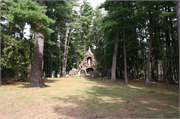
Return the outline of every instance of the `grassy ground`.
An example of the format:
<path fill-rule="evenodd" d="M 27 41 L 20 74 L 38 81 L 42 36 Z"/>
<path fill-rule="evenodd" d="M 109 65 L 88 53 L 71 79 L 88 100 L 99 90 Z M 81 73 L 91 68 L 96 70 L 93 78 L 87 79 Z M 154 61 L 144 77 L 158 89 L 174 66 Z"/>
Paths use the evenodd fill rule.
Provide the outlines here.
<path fill-rule="evenodd" d="M 30 82 L 23 82 L 11 81 L 3 83 L 0 88 L 0 119 L 8 119 L 6 118 L 14 119 L 54 119 L 63 118 L 67 119 L 82 118 L 143 118 L 178 118 L 179 114 L 179 86 L 176 84 L 171 84 L 169 89 L 165 88 L 167 87 L 165 83 L 160 83 L 152 82 L 151 87 L 145 86 L 144 81 L 140 81 L 140 83 L 129 81 L 129 85 L 125 85 L 123 80 L 119 80 L 116 82 L 112 82 L 108 80 L 102 81 L 100 79 L 82 78 L 50 78 L 44 80 L 45 84 L 49 86 L 45 88 L 30 88 L 27 86 Z M 155 90 L 155 93 L 150 92 Z"/>

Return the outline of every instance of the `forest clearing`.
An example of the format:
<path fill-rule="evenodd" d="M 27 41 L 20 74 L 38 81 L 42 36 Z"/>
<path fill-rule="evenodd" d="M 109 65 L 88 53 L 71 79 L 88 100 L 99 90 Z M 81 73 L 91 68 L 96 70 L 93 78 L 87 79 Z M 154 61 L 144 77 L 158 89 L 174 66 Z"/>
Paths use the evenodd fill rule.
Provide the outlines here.
<path fill-rule="evenodd" d="M 37 119 L 42 118 L 46 119 L 63 118 L 67 119 L 84 118 L 162 118 L 178 118 L 180 109 L 179 106 L 179 89 L 180 85 L 179 81 L 180 73 L 180 1 L 119 1 L 101 0 L 96 6 L 92 6 L 92 0 L 65 0 L 55 1 L 33 0 L 0 0 L 1 15 L 0 13 L 1 38 L 0 77 L 2 78 L 1 82 L 0 91 L 1 100 L 0 105 L 0 118 L 6 119 L 33 118 Z"/>
<path fill-rule="evenodd" d="M 144 80 L 140 80 L 140 83 L 132 81 L 134 80 L 129 80 L 129 85 L 125 85 L 123 80 L 117 80 L 117 82 L 112 82 L 109 80 L 102 81 L 101 78 L 93 78 L 72 77 L 68 78 L 48 78 L 44 80 L 46 88 L 32 88 L 28 86 L 30 80 L 27 80 L 27 82 L 13 81 L 6 83 L 2 81 L 2 84 L 0 89 L 1 101 L 0 111 L 1 119 L 5 119 L 9 118 L 14 119 L 40 119 L 38 118 L 47 119 L 57 119 L 61 118 L 65 119 L 94 118 L 105 118 L 109 119 L 114 118 L 178 118 L 179 112 L 179 89 L 178 84 L 170 84 L 171 88 L 169 90 L 164 82 L 152 82 L 151 87 L 143 85 Z M 150 91 L 155 91 L 154 93 Z"/>

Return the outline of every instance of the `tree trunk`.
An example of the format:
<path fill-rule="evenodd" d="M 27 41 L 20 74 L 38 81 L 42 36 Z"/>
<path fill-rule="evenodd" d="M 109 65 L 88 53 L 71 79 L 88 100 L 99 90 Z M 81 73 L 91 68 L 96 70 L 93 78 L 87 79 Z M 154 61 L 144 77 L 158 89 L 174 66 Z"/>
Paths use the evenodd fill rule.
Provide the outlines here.
<path fill-rule="evenodd" d="M 124 79 L 123 78 L 122 66 L 120 66 L 120 79 Z"/>
<path fill-rule="evenodd" d="M 44 37 L 42 33 L 35 33 L 35 39 L 34 52 L 33 65 L 32 76 L 31 81 L 29 85 L 31 87 L 42 87 L 40 86 L 44 87 L 45 86 L 42 79 L 42 69 L 43 53 Z"/>
<path fill-rule="evenodd" d="M 152 20 L 151 18 L 151 14 L 150 16 L 150 39 L 148 52 L 147 65 L 147 75 L 145 84 L 150 86 L 150 81 L 151 83 L 150 78 L 150 62 L 152 47 L 153 33 L 153 31 L 154 23 L 156 15 L 155 14 Z"/>
<path fill-rule="evenodd" d="M 66 50 L 67 44 L 67 40 L 69 31 L 69 27 L 68 25 L 66 32 L 66 36 L 65 41 L 64 51 L 63 62 L 63 67 L 62 74 L 64 78 L 66 75 L 66 66 L 65 68 L 66 64 L 65 66 L 66 61 L 66 57 L 67 51 Z M 69 25 L 69 23 L 67 24 Z"/>
<path fill-rule="evenodd" d="M 179 67 L 177 69 L 179 70 L 178 73 L 178 81 L 180 79 L 179 74 L 180 76 L 180 70 L 179 71 L 180 68 L 180 1 L 176 1 L 176 5 L 177 13 L 176 11 L 177 15 L 177 22 L 178 36 L 178 40 L 179 54 L 179 62 L 178 60 L 179 64 Z M 179 86 L 180 88 L 180 84 L 179 82 Z"/>
<path fill-rule="evenodd" d="M 58 30 L 58 34 L 59 46 L 59 75 L 61 78 L 61 72 L 62 74 L 61 69 L 61 51 L 60 53 L 61 49 L 61 41 L 59 33 L 59 32 Z"/>
<path fill-rule="evenodd" d="M 57 79 L 57 70 L 55 70 L 54 78 L 55 76 Z"/>
<path fill-rule="evenodd" d="M 167 64 L 168 68 L 167 69 L 167 77 L 169 81 L 172 81 L 171 74 L 171 61 L 168 61 Z M 166 32 L 166 50 L 167 52 L 170 48 L 169 34 L 167 33 L 169 33 L 168 29 L 164 32 Z M 170 60 L 172 58 L 169 56 L 166 57 Z"/>
<path fill-rule="evenodd" d="M 45 65 L 45 77 L 48 77 L 48 64 L 46 60 Z"/>
<path fill-rule="evenodd" d="M 139 76 L 138 63 L 138 53 L 136 51 L 136 67 L 137 71 L 138 83 L 140 79 Z"/>
<path fill-rule="evenodd" d="M 117 55 L 118 47 L 118 43 L 115 43 L 114 46 L 114 50 L 112 63 L 111 76 L 111 80 L 112 82 L 116 81 L 116 65 Z M 116 34 L 115 41 L 119 40 L 119 36 L 120 28 L 118 27 L 116 31 Z"/>
<path fill-rule="evenodd" d="M 171 63 L 170 61 L 171 65 L 171 76 L 172 80 L 175 79 L 174 70 L 174 59 L 173 55 L 174 53 L 172 48 L 171 50 Z M 170 47 L 173 47 L 173 40 L 171 31 L 170 29 L 169 34 L 171 42 L 170 43 Z"/>
<path fill-rule="evenodd" d="M 84 52 L 86 52 L 86 40 L 84 37 Z M 85 37 L 85 33 L 84 36 Z"/>
<path fill-rule="evenodd" d="M 31 81 L 29 85 L 31 87 L 45 87 L 45 84 L 43 83 L 42 76 L 43 71 L 42 69 L 43 59 L 43 55 L 44 41 L 44 37 L 42 33 L 36 32 L 35 35 L 34 53 L 33 64 L 33 68 Z M 44 1 L 40 0 L 39 3 L 40 6 L 44 6 L 46 5 L 46 1 Z"/>
<path fill-rule="evenodd" d="M 162 75 L 163 77 L 163 75 L 162 71 L 163 72 L 162 62 L 160 66 L 161 75 L 161 79 L 163 79 Z"/>
<path fill-rule="evenodd" d="M 136 67 L 135 56 L 133 56 L 134 69 L 134 77 L 136 83 Z"/>
<path fill-rule="evenodd" d="M 155 73 L 154 71 L 155 76 L 155 80 L 158 81 L 158 65 L 157 56 L 155 56 Z"/>
<path fill-rule="evenodd" d="M 172 23 L 172 19 L 170 16 L 169 21 L 169 29 L 170 27 L 169 34 L 170 40 L 171 54 L 171 60 L 172 58 L 171 63 L 171 77 L 173 81 L 175 79 L 175 75 L 174 68 L 175 70 L 174 65 L 174 55 L 173 57 L 174 51 L 174 39 L 172 35 L 172 27 L 173 29 Z M 168 6 L 168 12 L 171 12 L 170 6 Z"/>
<path fill-rule="evenodd" d="M 154 58 L 155 60 L 154 56 L 153 47 L 152 49 L 152 54 L 150 62 L 152 63 L 150 63 L 151 65 L 151 79 L 154 79 L 154 71 L 153 73 L 154 69 Z M 153 46 L 153 44 L 151 45 Z"/>
<path fill-rule="evenodd" d="M 152 56 L 152 60 L 151 67 L 152 65 L 151 70 L 152 74 L 152 78 L 154 81 L 158 81 L 157 72 L 157 61 L 154 49 L 153 49 L 152 53 L 153 51 Z"/>
<path fill-rule="evenodd" d="M 23 77 L 23 68 L 21 64 L 21 80 Z M 22 54 L 21 56 L 21 62 L 22 60 Z"/>
<path fill-rule="evenodd" d="M 163 57 L 163 51 L 160 40 L 160 36 L 158 39 L 159 39 L 159 43 L 161 55 L 162 65 L 163 69 L 164 79 L 166 79 L 167 87 L 170 88 L 169 86 L 168 79 L 166 71 L 166 65 L 164 64 L 166 64 L 164 60 L 165 60 Z"/>
<path fill-rule="evenodd" d="M 3 65 L 2 67 L 1 65 L 1 69 L 0 76 L 2 78 L 4 78 L 4 73 L 5 75 L 4 69 Z"/>
<path fill-rule="evenodd" d="M 68 51 L 69 47 L 70 38 L 72 30 L 70 32 L 68 41 L 67 46 L 68 46 L 66 50 L 67 54 L 66 52 L 66 58 L 65 69 L 67 65 L 68 53 L 69 49 Z"/>
<path fill-rule="evenodd" d="M 146 63 L 148 62 L 144 62 L 144 71 L 145 75 L 145 80 L 146 82 L 147 74 L 146 73 L 147 65 L 145 65 L 145 63 L 148 64 Z M 146 59 L 147 59 L 146 53 L 146 49 L 144 49 L 144 53 L 145 53 L 144 57 L 144 61 L 146 60 L 147 61 Z"/>
<path fill-rule="evenodd" d="M 125 36 L 124 23 L 123 25 L 123 37 L 124 41 L 123 44 L 124 58 L 124 73 L 125 77 L 124 75 L 125 79 L 125 84 L 128 85 L 127 72 L 127 67 L 126 58 L 126 54 L 125 41 Z"/>
<path fill-rule="evenodd" d="M 134 68 L 132 71 L 129 67 L 131 66 L 128 66 L 128 71 L 130 72 L 131 70 L 131 79 L 133 79 L 134 75 Z M 131 57 L 132 62 L 131 62 L 133 69 L 134 67 L 134 65 L 133 60 L 135 60 Z M 130 64 L 129 63 L 129 65 L 130 65 Z"/>
<path fill-rule="evenodd" d="M 53 67 L 53 44 L 51 47 L 51 58 L 50 65 L 50 69 L 51 79 L 52 77 L 53 68 L 52 70 Z"/>
<path fill-rule="evenodd" d="M 53 72 L 53 49 L 54 45 L 52 45 L 51 48 L 51 63 L 50 70 L 51 78 L 53 78 L 53 74 L 52 76 Z M 55 34 L 53 32 L 52 37 L 52 41 L 54 41 Z"/>
<path fill-rule="evenodd" d="M 141 50 L 142 63 L 142 72 L 143 76 L 142 76 L 144 80 L 145 78 L 145 68 L 144 63 L 145 65 L 144 61 L 144 57 L 145 53 L 144 55 L 144 49 Z"/>
<path fill-rule="evenodd" d="M 177 73 L 177 79 L 179 82 L 179 57 L 176 57 L 176 65 L 177 69 L 176 67 L 177 71 L 176 70 Z"/>
<path fill-rule="evenodd" d="M 77 55 L 77 69 L 79 69 L 79 52 Z"/>
<path fill-rule="evenodd" d="M 48 57 L 48 77 L 51 77 L 50 70 L 50 57 Z"/>
<path fill-rule="evenodd" d="M 32 74 L 31 71 L 32 64 L 31 60 L 32 56 L 32 48 L 30 43 L 30 48 L 29 61 L 30 59 L 28 70 L 28 76 L 26 77 L 30 78 Z M 32 30 L 30 33 L 30 38 L 32 41 Z"/>

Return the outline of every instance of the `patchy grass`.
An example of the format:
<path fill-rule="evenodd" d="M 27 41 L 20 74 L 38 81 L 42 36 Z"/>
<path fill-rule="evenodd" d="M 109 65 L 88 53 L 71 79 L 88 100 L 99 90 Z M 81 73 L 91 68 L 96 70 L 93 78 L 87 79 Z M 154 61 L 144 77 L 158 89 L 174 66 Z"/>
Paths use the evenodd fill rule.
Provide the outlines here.
<path fill-rule="evenodd" d="M 152 82 L 151 87 L 145 86 L 142 80 L 138 83 L 131 80 L 129 81 L 129 85 L 125 85 L 124 80 L 119 80 L 116 82 L 112 82 L 109 80 L 101 81 L 100 78 L 95 79 L 87 78 L 74 78 L 49 78 L 44 80 L 45 84 L 49 87 L 43 88 L 32 88 L 28 87 L 29 81 L 25 82 L 17 81 L 15 79 L 1 82 L 0 93 L 0 111 L 1 119 L 5 119 L 9 118 L 13 119 L 22 118 L 28 119 L 51 118 L 55 119 L 60 118 L 70 119 L 79 118 L 179 118 L 179 89 L 178 85 L 172 84 L 170 85 L 171 89 L 167 89 L 166 83 L 158 82 Z"/>

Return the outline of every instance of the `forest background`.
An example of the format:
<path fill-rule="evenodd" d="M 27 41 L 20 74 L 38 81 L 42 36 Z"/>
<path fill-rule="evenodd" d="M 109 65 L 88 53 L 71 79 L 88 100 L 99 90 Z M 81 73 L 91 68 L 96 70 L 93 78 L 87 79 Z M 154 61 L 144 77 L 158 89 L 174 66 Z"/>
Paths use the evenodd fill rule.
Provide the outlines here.
<path fill-rule="evenodd" d="M 170 82 L 178 81 L 179 73 L 179 61 L 177 15 L 178 2 L 174 1 L 105 1 L 94 9 L 89 2 L 85 0 L 80 5 L 77 0 L 55 1 L 15 1 L 6 1 L 2 0 L 0 4 L 1 8 L 1 78 L 16 78 L 31 77 L 34 82 L 41 82 L 42 84 L 36 84 L 39 85 L 43 85 L 42 78 L 43 77 L 57 77 L 59 73 L 61 77 L 65 77 L 72 68 L 78 68 L 88 48 L 91 47 L 91 49 L 102 70 L 102 75 L 105 76 L 108 72 L 111 76 L 111 81 L 115 81 L 118 79 L 125 79 L 125 83 L 128 84 L 128 78 L 136 79 L 145 79 L 145 84 L 149 85 L 151 84 L 150 79 L 157 81 L 162 78 L 167 84 Z M 30 27 L 30 38 L 25 37 L 25 26 L 27 23 Z M 107 12 L 102 12 L 103 7 Z M 74 8 L 79 6 L 79 10 Z M 37 85 L 35 84 L 31 82 L 31 85 Z M 36 76 L 34 72 L 38 72 Z"/>

